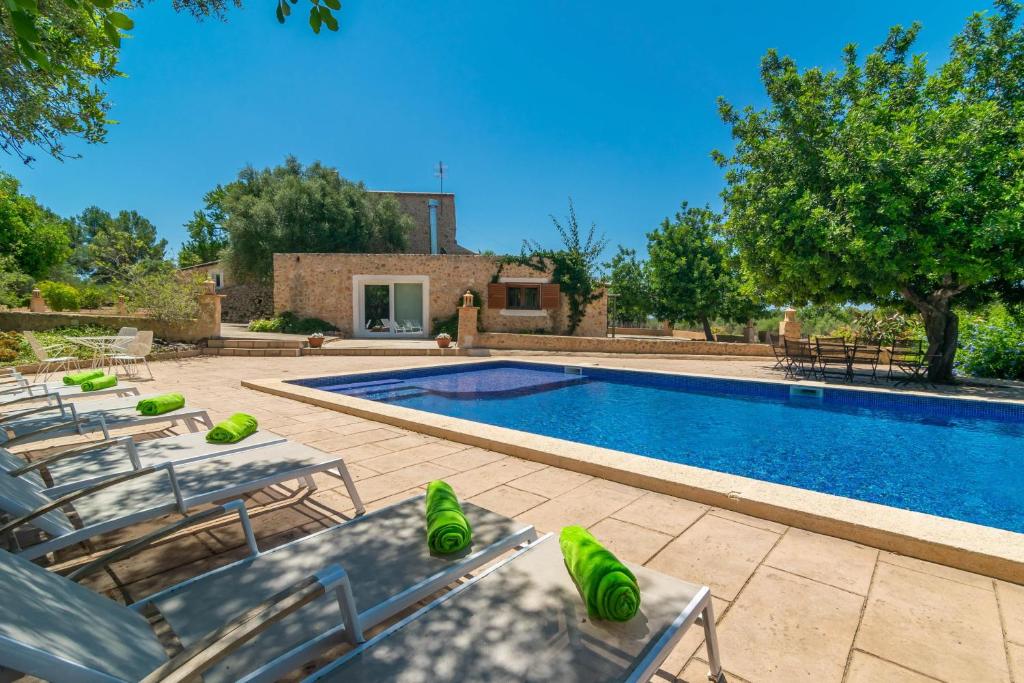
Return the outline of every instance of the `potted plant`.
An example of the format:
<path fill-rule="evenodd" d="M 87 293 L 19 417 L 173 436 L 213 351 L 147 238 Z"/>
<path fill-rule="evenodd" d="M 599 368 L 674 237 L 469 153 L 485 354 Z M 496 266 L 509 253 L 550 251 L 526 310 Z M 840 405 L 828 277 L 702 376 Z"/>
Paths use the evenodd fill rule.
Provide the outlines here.
<path fill-rule="evenodd" d="M 320 348 L 324 342 L 324 336 L 321 332 L 316 332 L 306 338 L 311 348 Z"/>
<path fill-rule="evenodd" d="M 447 348 L 450 346 L 452 339 L 451 335 L 447 333 L 442 333 L 437 335 L 435 339 L 437 344 L 439 348 Z"/>

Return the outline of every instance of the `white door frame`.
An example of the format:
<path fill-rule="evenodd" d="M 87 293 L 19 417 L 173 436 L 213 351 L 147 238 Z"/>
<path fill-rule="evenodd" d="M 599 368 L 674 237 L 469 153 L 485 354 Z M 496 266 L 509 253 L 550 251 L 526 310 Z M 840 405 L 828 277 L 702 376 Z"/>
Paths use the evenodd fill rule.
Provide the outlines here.
<path fill-rule="evenodd" d="M 431 319 L 429 313 L 429 276 L 405 275 L 353 275 L 352 280 L 352 301 L 353 337 L 360 338 L 376 338 L 380 339 L 395 338 L 429 338 Z M 423 332 L 403 333 L 398 332 L 376 333 L 365 330 L 365 285 L 389 285 L 389 314 L 391 322 L 394 323 L 394 284 L 421 284 L 422 288 Z"/>

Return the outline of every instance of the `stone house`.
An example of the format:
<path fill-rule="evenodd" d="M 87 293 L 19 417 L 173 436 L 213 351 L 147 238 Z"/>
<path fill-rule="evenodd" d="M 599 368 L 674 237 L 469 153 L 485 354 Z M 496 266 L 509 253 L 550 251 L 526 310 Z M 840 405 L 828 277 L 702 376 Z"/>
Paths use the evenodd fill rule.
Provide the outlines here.
<path fill-rule="evenodd" d="M 480 321 L 485 332 L 566 333 L 568 310 L 566 297 L 548 274 L 520 265 L 504 265 L 495 257 L 473 254 L 374 254 L 294 253 L 274 255 L 274 312 L 290 311 L 300 316 L 320 318 L 334 324 L 343 336 L 358 338 L 426 338 L 432 335 L 435 322 L 453 316 L 467 288 L 480 294 L 482 301 Z M 586 315 L 575 333 L 580 336 L 606 336 L 608 302 L 604 296 L 589 306 Z"/>
<path fill-rule="evenodd" d="M 396 200 L 403 212 L 413 218 L 414 226 L 408 237 L 407 247 L 404 253 L 417 254 L 472 254 L 473 252 L 458 244 L 456 237 L 456 219 L 455 195 L 450 193 L 379 191 L 370 191 L 374 194 L 391 196 Z M 202 273 L 214 281 L 219 293 L 223 294 L 223 319 L 228 322 L 247 322 L 256 318 L 272 316 L 274 310 L 272 287 L 235 283 L 224 261 L 216 260 L 180 269 L 184 273 Z"/>

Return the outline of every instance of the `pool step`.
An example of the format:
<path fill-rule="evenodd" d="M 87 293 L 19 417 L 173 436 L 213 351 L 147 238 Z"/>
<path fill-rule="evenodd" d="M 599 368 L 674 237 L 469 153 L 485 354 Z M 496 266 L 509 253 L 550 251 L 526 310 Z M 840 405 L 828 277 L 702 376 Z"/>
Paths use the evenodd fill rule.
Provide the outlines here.
<path fill-rule="evenodd" d="M 378 389 L 373 392 L 369 392 L 361 394 L 347 394 L 362 398 L 382 402 L 386 402 L 426 395 L 430 393 L 420 388 L 410 386 L 391 389 Z"/>

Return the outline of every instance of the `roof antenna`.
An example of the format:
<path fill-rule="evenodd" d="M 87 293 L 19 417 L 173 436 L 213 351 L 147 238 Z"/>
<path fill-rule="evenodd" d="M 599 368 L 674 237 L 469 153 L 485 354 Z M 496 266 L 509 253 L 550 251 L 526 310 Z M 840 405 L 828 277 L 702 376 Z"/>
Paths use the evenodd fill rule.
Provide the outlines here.
<path fill-rule="evenodd" d="M 440 193 L 444 194 L 443 193 L 443 183 L 448 167 L 439 161 L 437 165 L 437 170 L 433 175 L 439 179 L 440 187 Z"/>

